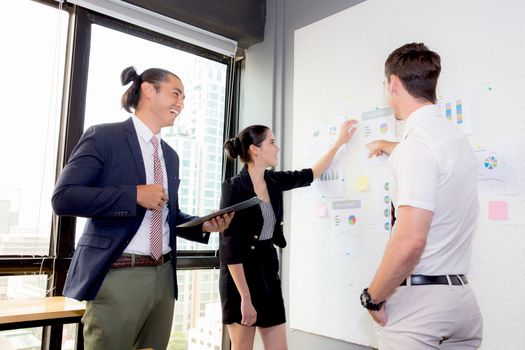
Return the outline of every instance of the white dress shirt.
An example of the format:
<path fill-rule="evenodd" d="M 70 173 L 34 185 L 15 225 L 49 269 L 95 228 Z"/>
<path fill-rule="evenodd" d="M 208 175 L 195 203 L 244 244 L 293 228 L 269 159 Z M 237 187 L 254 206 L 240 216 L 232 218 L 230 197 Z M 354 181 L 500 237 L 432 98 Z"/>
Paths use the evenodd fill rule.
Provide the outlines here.
<path fill-rule="evenodd" d="M 393 151 L 389 160 L 394 179 L 392 197 L 395 208 L 405 205 L 432 211 L 433 217 L 429 231 L 426 246 L 420 260 L 412 274 L 438 275 L 447 274 L 467 274 L 470 263 L 472 236 L 476 228 L 479 211 L 477 180 L 477 160 L 465 135 L 459 128 L 442 116 L 438 106 L 429 105 L 416 110 L 407 118 L 403 139 Z"/>
<path fill-rule="evenodd" d="M 166 193 L 168 193 L 167 184 L 167 176 L 165 163 L 162 150 L 160 134 L 154 135 L 148 127 L 136 116 L 132 114 L 132 119 L 137 135 L 144 163 L 146 178 L 146 184 L 154 184 L 153 146 L 150 141 L 153 136 L 157 137 L 159 144 L 158 153 L 163 172 L 164 186 Z M 138 230 L 133 238 L 124 251 L 123 253 L 145 255 L 150 255 L 150 231 L 152 211 L 148 209 L 145 214 L 144 218 Z M 169 211 L 166 203 L 163 209 L 163 255 L 172 250 L 169 246 L 169 236 L 170 232 L 167 220 Z"/>

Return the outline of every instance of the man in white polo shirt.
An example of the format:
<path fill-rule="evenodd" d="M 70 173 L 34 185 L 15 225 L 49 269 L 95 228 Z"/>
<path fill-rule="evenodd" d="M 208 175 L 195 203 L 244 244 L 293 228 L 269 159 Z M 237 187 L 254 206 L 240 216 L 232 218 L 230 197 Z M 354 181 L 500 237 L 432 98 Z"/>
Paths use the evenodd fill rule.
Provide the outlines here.
<path fill-rule="evenodd" d="M 471 257 L 472 237 L 476 227 L 479 209 L 477 189 L 477 160 L 466 137 L 458 127 L 443 118 L 436 103 L 436 87 L 441 68 L 439 55 L 422 44 L 406 44 L 392 52 L 386 61 L 384 88 L 385 97 L 398 120 L 406 120 L 404 134 L 399 144 L 379 140 L 368 145 L 371 156 L 381 153 L 390 154 L 389 162 L 394 178 L 392 196 L 396 217 L 396 221 L 381 263 L 370 285 L 361 295 L 361 302 L 378 325 L 377 332 L 379 349 L 478 349 L 482 340 L 482 317 L 474 294 L 466 278 Z"/>

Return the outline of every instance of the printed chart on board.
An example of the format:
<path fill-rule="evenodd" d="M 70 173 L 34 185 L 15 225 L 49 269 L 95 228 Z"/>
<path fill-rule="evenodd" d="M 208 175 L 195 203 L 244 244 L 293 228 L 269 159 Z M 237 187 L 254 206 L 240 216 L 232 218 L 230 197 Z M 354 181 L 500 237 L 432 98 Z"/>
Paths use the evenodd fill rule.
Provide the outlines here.
<path fill-rule="evenodd" d="M 340 148 L 333 161 L 325 172 L 317 179 L 315 179 L 311 186 L 306 189 L 305 197 L 313 199 L 320 198 L 339 198 L 344 197 L 345 191 L 344 183 L 345 179 L 344 171 L 343 156 L 347 151 L 346 145 Z M 324 121 L 310 122 L 306 127 L 306 133 L 309 137 L 305 139 L 305 143 L 302 148 L 305 152 L 313 161 L 323 155 L 334 143 L 337 137 L 340 125 L 346 120 L 346 116 L 337 116 Z"/>
<path fill-rule="evenodd" d="M 489 144 L 483 147 L 478 145 L 474 150 L 478 160 L 478 185 L 481 193 L 490 194 L 515 194 L 519 192 L 518 174 L 517 167 L 517 150 L 519 146 L 514 143 L 500 143 L 496 144 Z"/>
<path fill-rule="evenodd" d="M 378 140 L 396 141 L 395 124 L 395 119 L 392 110 L 389 108 L 382 108 L 374 110 L 363 112 L 361 116 L 360 127 L 359 126 L 363 152 L 359 152 L 362 163 L 363 161 L 363 166 L 380 165 L 386 165 L 388 157 L 386 155 L 370 158 L 368 156 L 368 148 L 366 148 L 367 143 Z"/>
<path fill-rule="evenodd" d="M 442 113 L 444 118 L 458 126 L 464 133 L 468 135 L 472 134 L 471 106 L 470 102 L 471 100 L 470 96 L 471 94 L 470 90 L 466 89 L 454 89 L 438 96 L 438 104 Z"/>

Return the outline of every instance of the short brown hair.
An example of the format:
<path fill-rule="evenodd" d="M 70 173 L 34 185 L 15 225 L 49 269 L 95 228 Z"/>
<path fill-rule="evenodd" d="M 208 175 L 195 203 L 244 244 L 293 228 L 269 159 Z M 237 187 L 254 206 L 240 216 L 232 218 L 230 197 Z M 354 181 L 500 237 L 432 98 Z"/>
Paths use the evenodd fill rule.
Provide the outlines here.
<path fill-rule="evenodd" d="M 440 56 L 436 53 L 430 50 L 422 43 L 411 43 L 402 46 L 391 53 L 388 57 L 385 63 L 385 76 L 389 79 L 390 75 L 394 75 L 398 76 L 406 89 L 413 97 L 436 103 L 436 88 L 441 69 L 440 60 Z"/>

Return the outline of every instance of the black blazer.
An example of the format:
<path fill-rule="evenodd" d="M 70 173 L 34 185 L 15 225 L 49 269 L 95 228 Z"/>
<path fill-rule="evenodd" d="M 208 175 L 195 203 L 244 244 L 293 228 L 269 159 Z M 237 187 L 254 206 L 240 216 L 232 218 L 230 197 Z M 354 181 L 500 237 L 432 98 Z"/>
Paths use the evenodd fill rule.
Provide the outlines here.
<path fill-rule="evenodd" d="M 253 242 L 258 240 L 263 226 L 263 219 L 261 210 L 259 206 L 254 206 L 236 213 L 228 229 L 221 233 L 220 248 L 220 259 L 223 264 L 232 264 L 243 263 L 245 255 L 249 253 Z M 283 249 L 286 245 L 286 241 L 283 232 L 283 191 L 310 185 L 313 180 L 313 174 L 312 169 L 304 169 L 300 171 L 276 171 L 266 170 L 264 176 L 276 220 L 273 236 L 273 243 Z M 233 205 L 256 196 L 252 181 L 245 166 L 238 175 L 224 182 L 222 186 L 221 208 Z"/>
<path fill-rule="evenodd" d="M 95 298 L 111 265 L 123 252 L 137 231 L 147 210 L 136 203 L 136 185 L 146 184 L 146 175 L 141 150 L 132 119 L 130 118 L 124 122 L 94 126 L 85 131 L 58 179 L 52 199 L 53 208 L 56 214 L 89 218 L 74 254 L 67 276 L 63 295 L 79 300 L 91 300 Z M 174 268 L 175 298 L 177 297 L 176 260 L 176 235 L 197 242 L 208 243 L 209 233 L 203 235 L 201 226 L 191 229 L 175 229 L 177 225 L 197 218 L 181 212 L 178 205 L 179 171 L 179 159 L 177 153 L 162 140 L 161 145 L 164 156 L 168 182 L 170 243 L 173 253 L 172 263 Z"/>

